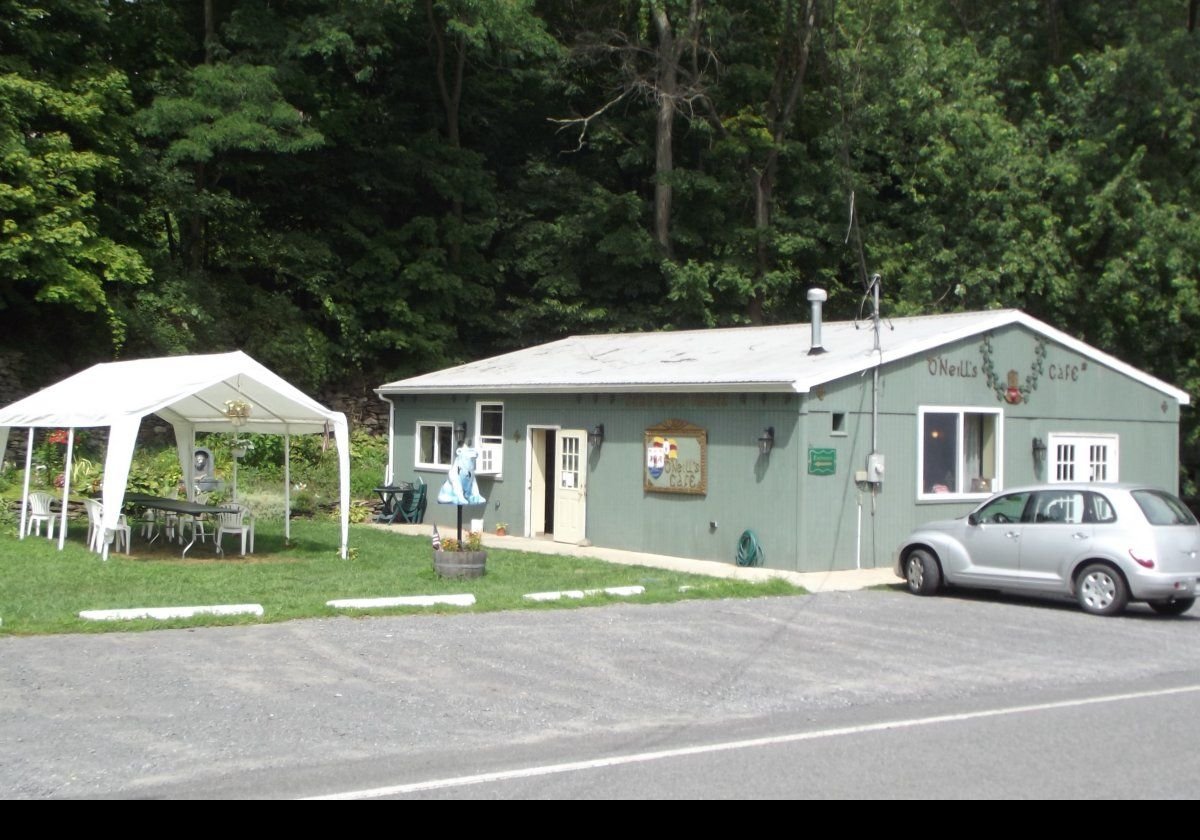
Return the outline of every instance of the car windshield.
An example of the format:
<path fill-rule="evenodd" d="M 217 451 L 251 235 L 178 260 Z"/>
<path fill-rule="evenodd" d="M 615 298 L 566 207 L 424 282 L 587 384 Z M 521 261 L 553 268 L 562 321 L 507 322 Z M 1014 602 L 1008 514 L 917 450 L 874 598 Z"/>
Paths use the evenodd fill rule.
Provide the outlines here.
<path fill-rule="evenodd" d="M 1155 490 L 1136 490 L 1131 493 L 1151 525 L 1160 526 L 1183 525 L 1194 525 L 1198 522 L 1189 509 L 1178 499 L 1170 494 Z"/>

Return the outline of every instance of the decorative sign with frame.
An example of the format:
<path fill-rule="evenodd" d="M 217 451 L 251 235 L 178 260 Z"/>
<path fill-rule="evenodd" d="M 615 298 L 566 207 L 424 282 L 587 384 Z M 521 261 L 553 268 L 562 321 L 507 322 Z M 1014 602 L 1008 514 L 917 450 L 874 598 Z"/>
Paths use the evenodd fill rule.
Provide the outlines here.
<path fill-rule="evenodd" d="M 644 435 L 643 472 L 645 492 L 707 495 L 707 430 L 682 420 L 672 419 L 646 429 Z"/>
<path fill-rule="evenodd" d="M 808 473 L 812 475 L 825 476 L 834 475 L 836 471 L 836 448 L 823 448 L 809 447 L 808 452 Z"/>

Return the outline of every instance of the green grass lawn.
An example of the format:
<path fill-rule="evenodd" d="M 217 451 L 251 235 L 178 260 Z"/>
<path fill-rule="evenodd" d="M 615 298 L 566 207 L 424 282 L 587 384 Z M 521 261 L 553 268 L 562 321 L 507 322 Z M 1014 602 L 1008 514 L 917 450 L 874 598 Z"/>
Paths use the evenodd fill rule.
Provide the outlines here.
<path fill-rule="evenodd" d="M 227 554 L 217 557 L 210 543 L 195 545 L 184 560 L 178 546 L 148 545 L 134 534 L 132 555 L 110 553 L 107 562 L 85 548 L 86 523 L 73 523 L 64 551 L 57 551 L 57 542 L 34 536 L 19 541 L 10 527 L 0 538 L 0 636 L 135 630 L 271 622 L 340 615 L 391 615 L 411 613 L 575 608 L 617 601 L 656 603 L 687 599 L 803 594 L 804 590 L 779 579 L 757 583 L 712 578 L 645 567 L 610 564 L 599 560 L 489 549 L 485 576 L 474 579 L 442 579 L 433 572 L 429 541 L 363 525 L 350 527 L 351 560 L 338 557 L 338 524 L 322 520 L 297 520 L 292 522 L 291 545 L 285 546 L 282 520 L 257 522 L 256 555 L 241 558 L 234 538 L 226 539 Z M 91 621 L 78 618 L 80 610 L 259 603 L 265 615 L 229 617 L 207 616 L 175 620 Z M 328 600 L 471 592 L 477 598 L 475 607 L 413 607 L 342 611 L 325 606 Z M 645 586 L 645 594 L 626 599 L 602 596 L 545 602 L 523 600 L 524 593 L 636 585 Z"/>

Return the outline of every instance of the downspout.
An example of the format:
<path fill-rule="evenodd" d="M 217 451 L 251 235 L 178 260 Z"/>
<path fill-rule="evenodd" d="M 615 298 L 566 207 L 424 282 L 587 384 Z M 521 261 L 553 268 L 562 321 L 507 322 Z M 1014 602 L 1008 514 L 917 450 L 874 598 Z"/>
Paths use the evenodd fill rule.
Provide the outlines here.
<path fill-rule="evenodd" d="M 388 403 L 389 409 L 388 436 L 387 437 L 387 461 L 385 469 L 384 486 L 393 486 L 395 477 L 394 464 L 394 442 L 395 438 L 394 427 L 394 422 L 395 404 L 391 398 L 377 392 L 378 397 Z"/>

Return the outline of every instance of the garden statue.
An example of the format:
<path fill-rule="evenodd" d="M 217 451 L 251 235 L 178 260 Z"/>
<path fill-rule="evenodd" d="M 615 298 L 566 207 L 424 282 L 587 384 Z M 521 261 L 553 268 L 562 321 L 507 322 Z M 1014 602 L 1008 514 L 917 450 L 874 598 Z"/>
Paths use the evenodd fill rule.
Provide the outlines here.
<path fill-rule="evenodd" d="M 456 450 L 456 456 L 449 469 L 448 478 L 438 493 L 437 502 L 444 504 L 454 504 L 460 506 L 486 503 L 486 499 L 480 495 L 478 485 L 475 478 L 476 451 L 467 445 Z"/>

